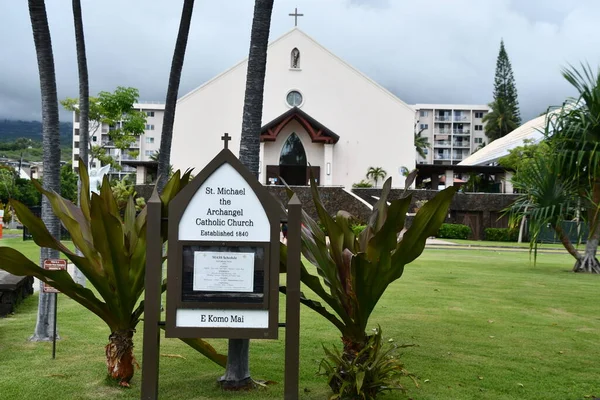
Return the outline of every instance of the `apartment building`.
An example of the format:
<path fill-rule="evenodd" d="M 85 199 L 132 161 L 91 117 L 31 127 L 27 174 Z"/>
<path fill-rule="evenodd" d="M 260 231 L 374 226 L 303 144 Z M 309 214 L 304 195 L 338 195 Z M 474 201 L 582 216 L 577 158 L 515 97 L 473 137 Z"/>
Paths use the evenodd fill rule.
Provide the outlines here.
<path fill-rule="evenodd" d="M 90 122 L 90 144 L 103 146 L 106 152 L 114 158 L 121 166 L 121 171 L 111 168 L 109 175 L 113 178 L 121 179 L 128 175 L 136 173 L 136 168 L 125 164 L 128 161 L 140 161 L 144 162 L 151 161 L 151 156 L 159 150 L 164 113 L 164 104 L 156 103 L 137 103 L 133 105 L 135 109 L 146 113 L 147 120 L 144 133 L 138 137 L 128 150 L 123 151 L 115 147 L 109 136 L 110 131 L 117 128 L 104 123 L 101 124 Z M 77 162 L 79 158 L 79 115 L 73 112 L 73 163 L 75 171 L 77 171 Z M 101 168 L 100 162 L 96 159 L 91 161 L 90 168 Z M 91 131 L 93 127 L 97 127 L 94 132 Z"/>
<path fill-rule="evenodd" d="M 463 105 L 441 104 L 415 104 L 415 130 L 428 139 L 431 146 L 426 152 L 426 157 L 416 156 L 417 164 L 427 164 L 452 165 L 457 164 L 483 146 L 488 143 L 482 119 L 490 110 L 487 105 Z"/>

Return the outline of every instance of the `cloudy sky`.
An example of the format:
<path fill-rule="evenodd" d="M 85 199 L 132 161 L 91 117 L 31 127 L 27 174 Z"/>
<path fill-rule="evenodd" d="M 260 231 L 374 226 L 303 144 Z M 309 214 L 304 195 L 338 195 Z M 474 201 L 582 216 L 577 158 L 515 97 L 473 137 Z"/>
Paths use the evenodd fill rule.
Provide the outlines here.
<path fill-rule="evenodd" d="M 595 68 L 600 64 L 600 0 L 275 0 L 271 31 L 271 41 L 293 27 L 293 19 L 287 15 L 297 6 L 305 16 L 298 19 L 300 28 L 335 53 L 409 103 L 457 103 L 484 104 L 491 100 L 493 77 L 500 39 L 503 38 L 514 69 L 523 118 L 534 117 L 551 105 L 559 104 L 573 92 L 560 75 L 561 67 L 586 61 Z M 92 95 L 102 90 L 113 90 L 117 85 L 139 87 L 142 101 L 164 101 L 171 59 L 179 21 L 182 0 L 82 0 L 91 90 Z M 253 4 L 251 0 L 196 1 L 180 91 L 181 96 L 244 58 L 248 51 Z M 0 118 L 40 119 L 39 82 L 32 36 L 26 0 L 0 0 Z M 77 96 L 77 70 L 70 0 L 46 0 L 55 57 L 59 97 Z M 67 120 L 69 114 L 63 113 L 60 118 Z"/>

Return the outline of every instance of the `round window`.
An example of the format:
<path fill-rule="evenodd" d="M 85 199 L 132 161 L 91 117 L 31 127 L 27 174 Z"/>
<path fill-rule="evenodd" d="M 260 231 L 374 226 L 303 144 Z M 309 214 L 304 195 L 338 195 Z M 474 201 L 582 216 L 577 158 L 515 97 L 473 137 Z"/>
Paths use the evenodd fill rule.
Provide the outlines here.
<path fill-rule="evenodd" d="M 295 91 L 290 91 L 287 95 L 287 102 L 290 106 L 294 107 L 299 106 L 303 103 L 303 98 L 300 92 L 293 90 Z"/>

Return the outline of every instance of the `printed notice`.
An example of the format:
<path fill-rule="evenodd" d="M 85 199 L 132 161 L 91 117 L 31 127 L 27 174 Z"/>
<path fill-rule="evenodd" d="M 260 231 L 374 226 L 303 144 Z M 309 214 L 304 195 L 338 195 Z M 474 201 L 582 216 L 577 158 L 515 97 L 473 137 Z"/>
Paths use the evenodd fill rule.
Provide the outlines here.
<path fill-rule="evenodd" d="M 196 251 L 194 254 L 194 268 L 193 291 L 234 292 L 253 292 L 254 282 L 254 253 L 244 253 L 238 252 L 234 253 L 222 252 Z"/>

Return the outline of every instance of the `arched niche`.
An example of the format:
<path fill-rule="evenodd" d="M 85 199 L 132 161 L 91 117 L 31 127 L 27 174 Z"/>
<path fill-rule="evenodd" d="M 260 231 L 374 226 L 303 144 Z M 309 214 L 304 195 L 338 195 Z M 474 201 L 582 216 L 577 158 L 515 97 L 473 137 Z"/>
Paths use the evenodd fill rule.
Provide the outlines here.
<path fill-rule="evenodd" d="M 300 69 L 300 51 L 296 48 L 292 49 L 292 50 L 290 54 L 290 68 L 295 69 Z"/>

